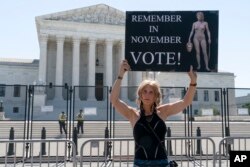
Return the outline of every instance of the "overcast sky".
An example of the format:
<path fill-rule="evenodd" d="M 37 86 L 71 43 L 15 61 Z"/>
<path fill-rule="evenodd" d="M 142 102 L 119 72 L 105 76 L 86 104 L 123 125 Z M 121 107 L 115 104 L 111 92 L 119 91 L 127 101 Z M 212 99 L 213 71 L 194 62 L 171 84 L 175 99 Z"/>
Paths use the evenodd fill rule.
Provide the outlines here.
<path fill-rule="evenodd" d="M 144 11 L 150 10 L 157 11 L 171 11 L 194 10 L 219 10 L 219 54 L 218 67 L 220 72 L 230 72 L 236 74 L 235 83 L 237 88 L 250 88 L 250 53 L 250 44 L 248 40 L 250 39 L 250 0 L 179 0 L 98 0 L 2 0 L 0 7 L 1 24 L 0 33 L 0 58 L 38 59 L 39 59 L 39 48 L 35 22 L 35 17 L 38 16 L 64 11 L 103 3 L 123 11 L 143 10 Z"/>

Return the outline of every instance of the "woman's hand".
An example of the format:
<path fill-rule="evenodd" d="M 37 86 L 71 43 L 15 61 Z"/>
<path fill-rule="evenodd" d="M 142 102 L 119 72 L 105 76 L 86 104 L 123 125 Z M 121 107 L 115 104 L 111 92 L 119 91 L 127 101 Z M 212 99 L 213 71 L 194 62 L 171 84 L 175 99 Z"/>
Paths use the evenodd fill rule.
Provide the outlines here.
<path fill-rule="evenodd" d="M 122 77 L 123 77 L 123 76 L 125 72 L 130 70 L 130 66 L 127 61 L 128 60 L 123 60 L 120 65 L 119 76 Z"/>
<path fill-rule="evenodd" d="M 211 39 L 208 39 L 208 43 L 211 44 Z"/>
<path fill-rule="evenodd" d="M 197 75 L 195 71 L 193 71 L 193 67 L 192 64 L 190 67 L 190 71 L 188 73 L 190 80 L 190 81 L 192 84 L 196 84 L 197 80 Z"/>

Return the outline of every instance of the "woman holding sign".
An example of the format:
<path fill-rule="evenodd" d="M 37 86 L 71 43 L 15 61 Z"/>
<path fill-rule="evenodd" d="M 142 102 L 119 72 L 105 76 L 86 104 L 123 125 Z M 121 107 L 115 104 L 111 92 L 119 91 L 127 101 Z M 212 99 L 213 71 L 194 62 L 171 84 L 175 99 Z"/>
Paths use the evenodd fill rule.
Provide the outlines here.
<path fill-rule="evenodd" d="M 178 165 L 173 161 L 169 161 L 166 153 L 165 140 L 166 129 L 165 120 L 170 116 L 178 113 L 184 110 L 188 106 L 192 103 L 193 98 L 196 91 L 196 85 L 197 77 L 196 72 L 194 72 L 191 65 L 190 70 L 188 73 L 190 79 L 190 83 L 189 88 L 186 94 L 182 100 L 177 101 L 173 103 L 161 104 L 161 93 L 159 83 L 153 80 L 144 80 L 139 86 L 137 92 L 138 100 L 137 98 L 138 109 L 129 106 L 119 98 L 121 82 L 125 73 L 130 70 L 130 66 L 126 60 L 123 60 L 120 66 L 119 74 L 113 86 L 110 98 L 112 104 L 119 113 L 129 120 L 133 129 L 133 134 L 135 141 L 135 148 L 134 167 L 141 167 L 152 166 L 156 167 L 158 166 L 165 167 L 172 164 L 173 167 Z"/>
<path fill-rule="evenodd" d="M 209 52 L 211 51 L 210 50 L 211 38 L 209 29 L 208 24 L 205 20 L 204 22 L 204 15 L 202 12 L 198 12 L 196 13 L 197 21 L 193 23 L 191 32 L 190 33 L 189 39 L 188 43 L 191 43 L 191 39 L 194 33 L 193 41 L 196 53 L 197 64 L 197 69 L 198 71 L 201 67 L 200 59 L 200 48 L 201 48 L 204 58 L 205 65 L 205 69 L 208 71 L 210 71 L 209 64 L 209 54 L 207 51 L 207 44 L 205 34 L 205 30 L 207 33 L 209 48 Z"/>

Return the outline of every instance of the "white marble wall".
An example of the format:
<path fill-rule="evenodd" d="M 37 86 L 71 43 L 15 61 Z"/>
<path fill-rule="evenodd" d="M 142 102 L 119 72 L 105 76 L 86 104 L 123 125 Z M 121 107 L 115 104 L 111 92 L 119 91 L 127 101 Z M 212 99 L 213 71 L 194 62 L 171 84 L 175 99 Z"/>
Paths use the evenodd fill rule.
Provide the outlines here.
<path fill-rule="evenodd" d="M 18 60 L 12 60 L 12 62 L 4 63 L 6 62 L 1 62 L 1 58 L 0 60 L 0 84 L 33 84 L 34 81 L 37 80 L 38 72 L 38 63 L 32 63 L 32 61 L 20 64 L 20 61 Z"/>

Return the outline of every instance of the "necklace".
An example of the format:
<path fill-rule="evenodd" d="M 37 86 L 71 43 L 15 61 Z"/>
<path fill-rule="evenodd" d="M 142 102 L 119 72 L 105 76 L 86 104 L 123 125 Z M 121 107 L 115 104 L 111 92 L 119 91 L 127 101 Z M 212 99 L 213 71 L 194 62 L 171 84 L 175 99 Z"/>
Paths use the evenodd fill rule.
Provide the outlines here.
<path fill-rule="evenodd" d="M 151 122 L 153 118 L 154 114 L 149 115 L 145 116 L 145 118 L 147 122 Z"/>
<path fill-rule="evenodd" d="M 143 106 L 141 106 L 141 112 L 142 112 L 144 116 L 146 121 L 149 122 L 151 122 L 153 118 L 155 110 L 155 108 L 153 105 L 151 108 L 151 112 L 150 110 L 149 114 L 146 115 L 146 113 L 144 109 L 143 110 Z"/>

